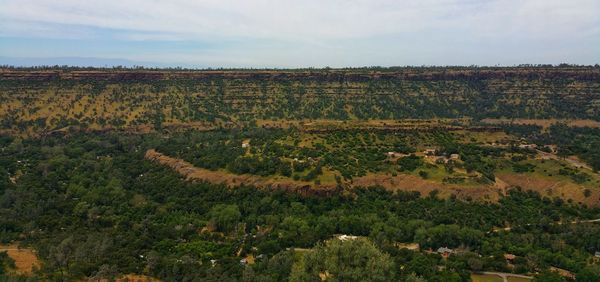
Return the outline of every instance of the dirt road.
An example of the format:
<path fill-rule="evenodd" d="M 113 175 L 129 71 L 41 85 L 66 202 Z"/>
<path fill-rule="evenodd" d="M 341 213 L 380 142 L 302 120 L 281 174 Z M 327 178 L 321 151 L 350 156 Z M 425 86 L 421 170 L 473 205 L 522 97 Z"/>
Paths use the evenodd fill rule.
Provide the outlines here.
<path fill-rule="evenodd" d="M 563 158 L 551 153 L 544 152 L 540 150 L 536 150 L 538 154 L 540 159 L 544 159 L 563 160 L 569 163 L 569 164 L 578 168 L 583 168 L 588 169 L 593 171 L 593 170 L 590 166 L 585 163 L 584 163 L 577 159 L 571 157 Z"/>

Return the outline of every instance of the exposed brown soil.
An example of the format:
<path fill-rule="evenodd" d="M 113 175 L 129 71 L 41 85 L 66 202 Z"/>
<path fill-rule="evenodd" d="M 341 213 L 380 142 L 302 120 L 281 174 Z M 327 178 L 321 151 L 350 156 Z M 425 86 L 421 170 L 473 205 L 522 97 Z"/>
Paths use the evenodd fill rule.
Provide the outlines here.
<path fill-rule="evenodd" d="M 133 274 L 129 274 L 117 279 L 116 278 L 116 282 L 161 282 L 161 280 L 149 276 L 143 275 Z"/>
<path fill-rule="evenodd" d="M 15 261 L 15 272 L 18 274 L 27 275 L 31 275 L 35 268 L 40 268 L 40 262 L 34 249 L 26 248 L 19 248 L 19 244 L 12 244 L 10 245 L 0 245 L 0 252 L 6 251 L 9 257 Z"/>
<path fill-rule="evenodd" d="M 146 158 L 172 168 L 188 180 L 195 181 L 204 181 L 215 184 L 223 184 L 231 188 L 242 185 L 248 185 L 270 189 L 281 189 L 306 195 L 313 195 L 326 196 L 345 191 L 350 188 L 380 186 L 391 191 L 418 191 L 424 196 L 437 189 L 439 197 L 446 198 L 454 194 L 458 199 L 497 202 L 502 195 L 506 195 L 508 189 L 519 187 L 525 190 L 530 190 L 538 192 L 543 196 L 551 197 L 559 197 L 563 199 L 585 204 L 589 206 L 600 206 L 600 189 L 590 189 L 591 195 L 585 198 L 583 187 L 568 181 L 562 181 L 550 180 L 543 178 L 517 174 L 498 174 L 495 184 L 466 185 L 441 183 L 408 174 L 400 174 L 395 176 L 378 173 L 370 173 L 365 176 L 354 178 L 351 182 L 347 182 L 340 185 L 317 185 L 311 182 L 297 181 L 283 177 L 270 178 L 251 175 L 238 175 L 223 171 L 214 171 L 196 167 L 185 161 L 164 155 L 152 149 L 146 152 Z"/>
<path fill-rule="evenodd" d="M 405 174 L 400 174 L 396 176 L 377 174 L 368 174 L 368 175 L 354 179 L 351 186 L 359 187 L 381 186 L 389 190 L 396 191 L 418 191 L 424 196 L 428 195 L 431 191 L 435 190 L 440 191 L 438 195 L 444 198 L 455 195 L 460 199 L 471 199 L 487 201 L 497 201 L 502 190 L 492 185 L 468 186 L 463 186 L 455 184 L 449 184 L 441 183 L 429 180 L 425 180 L 417 176 Z"/>
<path fill-rule="evenodd" d="M 146 152 L 145 157 L 148 159 L 170 167 L 189 180 L 196 181 L 204 181 L 216 184 L 224 184 L 231 188 L 242 184 L 265 188 L 280 189 L 299 193 L 305 195 L 321 195 L 326 196 L 337 192 L 341 192 L 342 188 L 334 185 L 317 185 L 311 182 L 297 181 L 285 177 L 269 178 L 252 175 L 238 175 L 222 171 L 213 171 L 196 167 L 186 161 L 170 157 L 151 149 Z M 414 191 L 419 191 L 423 196 L 434 190 L 438 190 L 441 197 L 447 197 L 453 194 L 462 199 L 470 198 L 491 201 L 496 201 L 499 197 L 501 190 L 494 186 L 488 185 L 482 185 L 478 187 L 466 187 L 458 185 L 446 184 L 429 181 L 413 175 L 404 175 L 392 176 L 381 174 L 370 174 L 356 178 L 350 183 L 345 183 L 340 186 L 349 187 L 362 187 L 381 186 L 389 190 Z"/>
<path fill-rule="evenodd" d="M 537 125 L 546 128 L 554 124 L 558 123 L 562 123 L 572 127 L 587 127 L 600 128 L 600 121 L 588 120 L 559 119 L 483 119 L 482 122 L 489 124 L 507 124 L 530 125 Z"/>
<path fill-rule="evenodd" d="M 521 187 L 526 190 L 532 190 L 538 192 L 542 195 L 550 197 L 558 197 L 567 200 L 571 199 L 573 202 L 585 204 L 589 206 L 596 206 L 600 205 L 600 189 L 594 188 L 589 188 L 591 195 L 585 198 L 584 191 L 585 188 L 569 181 L 558 181 L 540 177 L 536 177 L 524 174 L 498 174 L 497 177 L 512 187 Z"/>
<path fill-rule="evenodd" d="M 145 158 L 170 167 L 182 175 L 188 180 L 197 181 L 204 181 L 216 184 L 223 184 L 231 188 L 242 185 L 254 186 L 263 188 L 290 191 L 299 193 L 305 195 L 329 195 L 340 190 L 340 188 L 333 185 L 315 185 L 313 182 L 299 181 L 287 178 L 270 178 L 253 175 L 238 175 L 231 173 L 220 171 L 213 171 L 206 169 L 196 167 L 186 161 L 179 159 L 170 157 L 160 153 L 153 149 L 146 151 Z"/>
<path fill-rule="evenodd" d="M 89 79 L 114 81 L 188 79 L 228 78 L 241 79 L 270 79 L 274 80 L 307 79 L 322 81 L 362 81 L 373 78 L 382 79 L 400 78 L 407 80 L 427 80 L 462 79 L 470 78 L 489 79 L 493 78 L 500 79 L 517 78 L 532 79 L 553 78 L 558 77 L 585 80 L 600 79 L 600 70 L 596 68 L 575 67 L 571 68 L 539 68 L 517 67 L 506 67 L 502 68 L 479 68 L 475 69 L 465 68 L 404 68 L 396 70 L 378 71 L 365 69 L 361 70 L 346 70 L 342 69 L 320 70 L 204 70 L 186 71 L 164 70 L 118 70 L 102 69 L 80 70 L 38 70 L 16 69 L 0 69 L 0 79 L 32 80 L 49 80 L 62 79 L 85 80 Z"/>

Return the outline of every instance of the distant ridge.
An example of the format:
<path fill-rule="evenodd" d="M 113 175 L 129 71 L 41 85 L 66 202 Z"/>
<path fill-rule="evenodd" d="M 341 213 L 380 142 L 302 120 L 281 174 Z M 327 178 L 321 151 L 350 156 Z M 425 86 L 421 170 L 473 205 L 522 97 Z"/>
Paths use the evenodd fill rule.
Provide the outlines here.
<path fill-rule="evenodd" d="M 6 57 L 0 56 L 0 65 L 8 65 L 18 67 L 52 66 L 63 66 L 109 68 L 116 66 L 121 66 L 130 68 L 138 66 L 159 67 L 165 67 L 168 65 L 152 62 L 136 61 L 132 60 L 117 58 L 84 57 Z"/>

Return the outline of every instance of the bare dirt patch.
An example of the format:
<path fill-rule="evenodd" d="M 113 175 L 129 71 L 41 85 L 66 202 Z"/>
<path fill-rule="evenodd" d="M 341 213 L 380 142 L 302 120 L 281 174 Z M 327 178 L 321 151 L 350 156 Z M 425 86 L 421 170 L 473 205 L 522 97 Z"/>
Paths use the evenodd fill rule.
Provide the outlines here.
<path fill-rule="evenodd" d="M 134 274 L 128 274 L 120 278 L 116 279 L 116 282 L 161 282 L 161 280 L 148 276 L 144 275 Z"/>
<path fill-rule="evenodd" d="M 404 191 L 408 192 L 417 191 L 426 196 L 436 189 L 439 197 L 445 198 L 455 195 L 458 199 L 496 202 L 509 188 L 520 187 L 525 190 L 532 190 L 538 192 L 543 196 L 560 198 L 592 206 L 600 206 L 600 190 L 595 188 L 589 189 L 590 194 L 586 197 L 584 191 L 585 187 L 566 180 L 557 180 L 528 175 L 505 173 L 497 173 L 495 183 L 487 184 L 466 185 L 443 183 L 409 174 L 399 174 L 395 176 L 381 173 L 370 173 L 365 176 L 355 178 L 351 181 L 339 185 L 331 184 L 316 184 L 312 182 L 298 181 L 283 177 L 262 177 L 254 175 L 238 175 L 224 171 L 214 171 L 196 167 L 185 161 L 162 154 L 154 150 L 148 150 L 145 155 L 147 159 L 169 167 L 191 181 L 204 181 L 215 184 L 223 184 L 231 188 L 242 185 L 247 185 L 262 188 L 281 189 L 306 195 L 319 195 L 326 196 L 345 191 L 350 188 L 380 186 L 391 191 Z"/>
<path fill-rule="evenodd" d="M 323 184 L 317 185 L 311 182 L 297 181 L 285 177 L 269 178 L 252 175 L 238 175 L 223 171 L 213 171 L 196 167 L 185 161 L 167 156 L 154 150 L 148 150 L 144 156 L 148 159 L 170 167 L 188 180 L 195 180 L 204 181 L 215 184 L 223 184 L 232 188 L 243 184 L 259 187 L 282 189 L 309 195 L 329 195 L 340 191 L 339 186 L 332 184 Z M 425 195 L 436 189 L 441 197 L 448 197 L 453 194 L 462 199 L 477 199 L 493 201 L 497 201 L 502 191 L 493 185 L 481 185 L 477 187 L 468 187 L 457 185 L 440 183 L 411 175 L 403 174 L 393 176 L 382 174 L 370 174 L 356 178 L 352 181 L 341 184 L 346 188 L 380 186 L 392 191 L 417 191 Z"/>
<path fill-rule="evenodd" d="M 471 199 L 487 201 L 498 201 L 501 191 L 496 186 L 483 184 L 474 187 L 470 186 L 468 187 L 455 184 L 447 184 L 423 179 L 417 176 L 405 174 L 400 174 L 396 176 L 377 174 L 367 174 L 366 176 L 355 178 L 352 183 L 352 186 L 357 187 L 380 186 L 392 191 L 417 191 L 425 196 L 436 189 L 439 193 L 439 196 L 445 198 L 455 194 L 460 199 Z"/>
<path fill-rule="evenodd" d="M 508 185 L 514 187 L 520 187 L 525 190 L 532 190 L 540 193 L 541 195 L 553 198 L 554 197 L 558 197 L 567 200 L 571 199 L 573 201 L 577 203 L 583 203 L 589 206 L 598 206 L 600 203 L 600 190 L 596 188 L 589 188 L 590 195 L 586 197 L 584 194 L 585 187 L 576 184 L 569 181 L 551 179 L 523 174 L 509 174 L 503 173 L 501 174 L 497 174 L 497 177 Z"/>
<path fill-rule="evenodd" d="M 190 163 L 180 159 L 170 157 L 160 153 L 152 149 L 146 152 L 145 157 L 147 159 L 168 166 L 183 176 L 188 180 L 204 181 L 215 184 L 223 184 L 231 188 L 242 185 L 254 186 L 264 188 L 288 190 L 302 194 L 320 194 L 327 195 L 339 190 L 335 185 L 317 185 L 311 182 L 299 181 L 282 177 L 262 177 L 248 174 L 240 175 L 235 174 L 224 171 L 213 171 L 206 169 L 195 167 Z"/>
<path fill-rule="evenodd" d="M 15 261 L 15 273 L 23 275 L 31 275 L 35 268 L 39 268 L 41 264 L 34 249 L 28 248 L 20 248 L 18 244 L 12 244 L 10 245 L 0 245 L 0 252 L 6 251 L 9 257 Z"/>
<path fill-rule="evenodd" d="M 546 128 L 554 124 L 559 123 L 563 123 L 569 126 L 574 127 L 587 127 L 600 128 L 600 122 L 592 120 L 582 120 L 560 119 L 483 119 L 482 122 L 490 124 L 509 124 L 532 125 L 537 125 Z"/>

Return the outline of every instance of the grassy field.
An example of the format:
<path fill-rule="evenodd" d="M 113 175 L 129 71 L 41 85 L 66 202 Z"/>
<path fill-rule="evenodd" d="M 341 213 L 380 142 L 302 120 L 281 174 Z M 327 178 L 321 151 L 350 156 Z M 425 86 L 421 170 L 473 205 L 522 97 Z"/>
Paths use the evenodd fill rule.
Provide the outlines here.
<path fill-rule="evenodd" d="M 529 282 L 533 279 L 522 278 L 520 277 L 515 277 L 509 276 L 507 280 L 509 281 L 507 282 Z"/>
<path fill-rule="evenodd" d="M 596 128 L 600 127 L 600 122 L 598 121 L 586 119 L 493 119 L 487 118 L 489 119 L 483 119 L 482 122 L 492 124 L 508 124 L 535 125 L 540 126 L 546 128 L 553 124 L 558 123 L 563 123 L 569 126 L 578 127 L 592 127 Z"/>
<path fill-rule="evenodd" d="M 536 191 L 551 197 L 559 197 L 590 205 L 597 205 L 600 201 L 600 175 L 592 171 L 585 169 L 577 169 L 573 168 L 565 161 L 529 159 L 519 163 L 524 164 L 528 164 L 533 166 L 533 171 L 518 173 L 513 170 L 512 166 L 506 164 L 496 172 L 497 177 L 512 186 L 516 186 Z M 561 170 L 572 171 L 578 173 L 584 173 L 589 180 L 577 182 L 569 175 L 561 174 Z"/>
<path fill-rule="evenodd" d="M 497 275 L 487 274 L 473 274 L 472 273 L 471 278 L 473 282 L 504 282 L 503 278 Z M 507 278 L 508 282 L 528 282 L 532 280 L 530 279 L 520 277 L 508 276 Z"/>
<path fill-rule="evenodd" d="M 499 131 L 485 132 L 462 130 L 443 133 L 423 131 L 376 131 L 364 129 L 345 130 L 340 128 L 331 131 L 316 132 L 299 129 L 267 129 L 257 136 L 245 135 L 234 140 L 221 133 L 219 140 L 203 139 L 203 144 L 218 142 L 219 146 L 238 148 L 245 141 L 251 146 L 232 162 L 243 157 L 254 158 L 258 168 L 262 159 L 275 158 L 290 165 L 293 169 L 292 176 L 284 176 L 281 171 L 272 171 L 267 174 L 236 174 L 223 165 L 218 169 L 204 169 L 190 164 L 203 165 L 201 157 L 212 152 L 194 150 L 195 145 L 186 138 L 182 138 L 179 151 L 161 152 L 169 161 L 163 162 L 172 167 L 176 167 L 171 162 L 186 161 L 190 167 L 188 171 L 178 170 L 188 178 L 216 183 L 225 183 L 232 187 L 244 183 L 257 186 L 275 186 L 294 190 L 299 187 L 309 187 L 315 189 L 331 190 L 339 186 L 346 188 L 380 186 L 393 191 L 418 191 L 424 196 L 435 190 L 443 197 L 454 195 L 462 199 L 471 199 L 487 201 L 495 201 L 510 188 L 518 187 L 539 192 L 543 196 L 554 197 L 594 206 L 600 204 L 600 174 L 584 168 L 575 168 L 572 163 L 563 160 L 541 159 L 536 151 L 519 151 L 515 144 L 520 144 L 519 138 Z M 445 139 L 453 140 L 449 146 L 470 146 L 481 151 L 451 159 L 449 154 L 436 152 L 434 156 L 424 154 L 424 150 L 440 150 Z M 400 160 L 409 156 L 411 151 L 420 160 L 415 168 L 405 169 L 399 164 Z M 487 178 L 481 170 L 471 167 L 475 161 L 480 166 L 487 164 L 494 166 L 494 179 Z M 309 176 L 318 166 L 323 168 L 316 176 Z M 297 163 L 303 163 L 305 167 L 298 170 L 294 169 Z M 404 154 L 394 150 L 410 150 Z M 183 156 L 178 161 L 175 156 Z"/>
<path fill-rule="evenodd" d="M 0 245 L 0 252 L 6 251 L 9 257 L 15 261 L 15 267 L 14 271 L 18 274 L 31 275 L 35 269 L 40 267 L 40 261 L 36 253 L 33 249 L 27 248 L 21 248 L 16 244 L 12 244 L 10 245 Z"/>
<path fill-rule="evenodd" d="M 500 276 L 494 275 L 476 274 L 472 274 L 471 277 L 472 281 L 475 282 L 502 282 L 504 281 Z"/>

